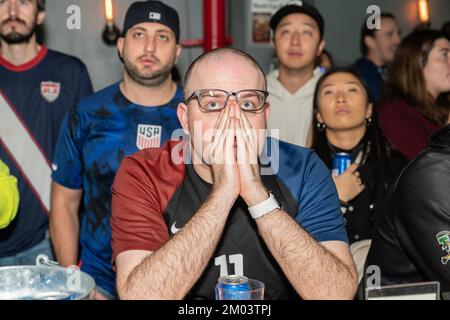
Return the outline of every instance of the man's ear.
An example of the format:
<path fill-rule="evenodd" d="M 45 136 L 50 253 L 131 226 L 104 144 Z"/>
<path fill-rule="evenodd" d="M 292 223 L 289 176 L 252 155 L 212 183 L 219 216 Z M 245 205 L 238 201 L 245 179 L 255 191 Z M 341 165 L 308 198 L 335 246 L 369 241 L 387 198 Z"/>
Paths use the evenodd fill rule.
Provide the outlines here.
<path fill-rule="evenodd" d="M 366 35 L 364 38 L 364 42 L 367 47 L 367 48 L 372 49 L 374 49 L 376 47 L 375 38 L 369 35 Z"/>
<path fill-rule="evenodd" d="M 275 42 L 275 34 L 276 30 L 274 30 L 270 29 L 270 41 L 271 45 L 275 48 L 276 43 Z"/>
<path fill-rule="evenodd" d="M 320 56 L 322 53 L 326 45 L 326 44 L 325 40 L 321 40 L 321 42 L 319 44 L 317 56 Z"/>
<path fill-rule="evenodd" d="M 117 41 L 117 47 L 119 54 L 119 55 L 123 60 L 123 54 L 124 40 L 126 40 L 122 37 L 120 37 Z"/>
<path fill-rule="evenodd" d="M 178 63 L 178 62 L 182 49 L 181 45 L 177 44 L 176 47 L 176 55 L 175 64 Z"/>
<path fill-rule="evenodd" d="M 266 108 L 265 106 L 264 112 L 266 124 L 268 124 L 270 113 L 270 103 L 268 102 L 266 102 Z"/>
<path fill-rule="evenodd" d="M 40 25 L 44 23 L 45 17 L 45 11 L 41 10 L 43 11 L 38 11 L 36 21 L 37 25 Z"/>
<path fill-rule="evenodd" d="M 188 119 L 188 107 L 187 105 L 183 103 L 179 103 L 178 107 L 177 108 L 177 115 L 185 134 L 190 135 Z"/>

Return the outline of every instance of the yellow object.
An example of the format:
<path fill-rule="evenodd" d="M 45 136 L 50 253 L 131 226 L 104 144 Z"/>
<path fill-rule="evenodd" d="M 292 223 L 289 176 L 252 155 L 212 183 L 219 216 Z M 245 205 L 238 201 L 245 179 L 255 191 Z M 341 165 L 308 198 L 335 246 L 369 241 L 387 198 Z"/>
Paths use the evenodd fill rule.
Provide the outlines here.
<path fill-rule="evenodd" d="M 17 187 L 17 179 L 10 175 L 8 167 L 0 160 L 0 229 L 6 228 L 15 217 L 17 213 L 19 202 L 19 193 Z"/>
<path fill-rule="evenodd" d="M 418 4 L 419 6 L 419 14 L 421 23 L 427 23 L 429 20 L 429 16 L 428 1 L 426 0 L 419 0 Z"/>
<path fill-rule="evenodd" d="M 114 16 L 113 5 L 112 0 L 106 0 L 104 1 L 105 11 L 105 15 L 108 22 L 112 22 L 114 20 Z"/>

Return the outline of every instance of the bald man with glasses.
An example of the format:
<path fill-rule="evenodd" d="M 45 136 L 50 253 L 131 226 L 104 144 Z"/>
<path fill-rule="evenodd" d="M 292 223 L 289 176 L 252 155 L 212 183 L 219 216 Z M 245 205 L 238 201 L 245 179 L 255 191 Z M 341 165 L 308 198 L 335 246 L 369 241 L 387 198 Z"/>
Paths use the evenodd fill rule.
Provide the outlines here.
<path fill-rule="evenodd" d="M 267 289 L 265 299 L 352 299 L 356 290 L 356 272 L 350 252 L 335 187 L 325 166 L 312 151 L 283 142 L 265 138 L 269 110 L 264 73 L 254 59 L 243 52 L 235 49 L 224 48 L 207 52 L 194 61 L 187 71 L 184 92 L 186 100 L 178 105 L 178 117 L 182 125 L 184 135 L 190 138 L 183 142 L 175 139 L 167 143 L 159 150 L 145 150 L 123 160 L 113 185 L 112 216 L 111 220 L 112 232 L 113 262 L 117 272 L 117 287 L 120 299 L 214 299 L 214 288 L 220 276 L 235 274 L 262 281 Z"/>

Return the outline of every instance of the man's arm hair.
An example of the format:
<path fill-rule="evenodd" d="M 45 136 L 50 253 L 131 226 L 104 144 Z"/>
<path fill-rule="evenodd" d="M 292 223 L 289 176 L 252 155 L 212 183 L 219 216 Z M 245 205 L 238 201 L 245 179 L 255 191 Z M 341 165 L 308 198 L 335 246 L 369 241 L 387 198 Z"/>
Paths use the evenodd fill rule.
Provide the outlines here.
<path fill-rule="evenodd" d="M 170 299 L 183 299 L 199 278 L 207 265 L 220 239 L 229 213 L 235 200 L 221 193 L 213 191 L 207 200 L 197 212 L 181 230 L 158 250 L 152 253 L 128 251 L 119 254 L 116 259 L 117 277 L 117 289 L 121 299 L 149 299 L 153 300 Z"/>
<path fill-rule="evenodd" d="M 352 299 L 356 293 L 357 279 L 355 267 L 347 244 L 339 241 L 329 241 L 321 244 L 316 241 L 294 220 L 285 212 L 281 210 L 277 210 L 256 220 L 259 232 L 276 260 L 299 295 L 304 299 Z"/>
<path fill-rule="evenodd" d="M 336 190 L 327 168 L 315 153 L 309 153 L 304 172 L 300 172 L 296 183 L 301 180 L 301 185 L 291 185 L 292 194 L 298 194 L 299 211 L 294 219 L 284 211 L 277 210 L 256 220 L 259 232 L 272 254 L 299 295 L 304 299 L 336 299 L 353 298 L 357 285 L 357 278 L 354 263 L 347 243 L 347 239 Z M 295 174 L 299 172 L 291 172 Z"/>

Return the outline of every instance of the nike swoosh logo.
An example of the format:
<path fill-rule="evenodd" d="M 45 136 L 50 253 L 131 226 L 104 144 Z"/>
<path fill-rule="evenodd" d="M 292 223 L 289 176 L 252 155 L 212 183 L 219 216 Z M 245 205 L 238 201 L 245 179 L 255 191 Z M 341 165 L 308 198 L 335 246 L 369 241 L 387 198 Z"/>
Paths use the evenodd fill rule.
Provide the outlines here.
<path fill-rule="evenodd" d="M 173 234 L 177 234 L 181 229 L 176 228 L 176 222 L 172 224 L 171 229 L 171 233 Z"/>

